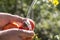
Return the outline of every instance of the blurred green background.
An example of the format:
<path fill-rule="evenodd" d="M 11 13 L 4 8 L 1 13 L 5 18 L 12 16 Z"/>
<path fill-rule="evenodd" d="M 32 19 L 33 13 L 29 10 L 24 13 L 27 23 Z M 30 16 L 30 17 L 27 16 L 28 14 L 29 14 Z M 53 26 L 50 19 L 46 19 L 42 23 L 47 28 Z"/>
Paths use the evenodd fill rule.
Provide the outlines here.
<path fill-rule="evenodd" d="M 34 20 L 36 24 L 35 30 L 33 31 L 35 31 L 35 35 L 33 40 L 60 40 L 60 0 L 0 0 L 0 12 L 2 12 L 14 14 L 24 17 L 26 17 L 30 18 Z"/>

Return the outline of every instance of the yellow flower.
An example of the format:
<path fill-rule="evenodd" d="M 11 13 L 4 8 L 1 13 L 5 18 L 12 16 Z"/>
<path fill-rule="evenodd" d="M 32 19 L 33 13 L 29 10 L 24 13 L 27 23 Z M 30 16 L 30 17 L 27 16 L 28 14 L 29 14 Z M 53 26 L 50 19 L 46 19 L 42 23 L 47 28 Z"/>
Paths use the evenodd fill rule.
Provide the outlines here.
<path fill-rule="evenodd" d="M 53 4 L 56 6 L 59 4 L 58 0 L 53 0 L 52 3 Z"/>
<path fill-rule="evenodd" d="M 35 35 L 31 38 L 38 38 L 37 34 L 33 34 Z"/>
<path fill-rule="evenodd" d="M 38 38 L 37 35 L 36 38 Z"/>

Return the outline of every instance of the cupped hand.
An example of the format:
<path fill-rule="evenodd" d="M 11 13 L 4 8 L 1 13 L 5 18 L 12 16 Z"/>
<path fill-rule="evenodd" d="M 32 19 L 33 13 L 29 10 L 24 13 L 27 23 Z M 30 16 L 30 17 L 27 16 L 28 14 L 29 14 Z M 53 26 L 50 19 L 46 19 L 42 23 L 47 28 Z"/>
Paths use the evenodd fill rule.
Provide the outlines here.
<path fill-rule="evenodd" d="M 20 22 L 24 22 L 23 21 L 24 18 L 19 16 L 8 14 L 4 13 L 0 13 L 0 40 L 32 40 L 32 36 L 34 36 L 34 31 L 25 30 L 21 29 L 13 28 L 5 30 L 2 30 L 4 26 L 10 22 L 16 21 Z M 26 38 L 30 38 L 31 39 L 26 39 Z"/>
<path fill-rule="evenodd" d="M 28 37 L 32 37 L 34 34 L 34 32 L 32 31 L 23 30 L 21 29 L 13 28 L 11 29 L 0 31 L 0 40 L 23 40 Z"/>

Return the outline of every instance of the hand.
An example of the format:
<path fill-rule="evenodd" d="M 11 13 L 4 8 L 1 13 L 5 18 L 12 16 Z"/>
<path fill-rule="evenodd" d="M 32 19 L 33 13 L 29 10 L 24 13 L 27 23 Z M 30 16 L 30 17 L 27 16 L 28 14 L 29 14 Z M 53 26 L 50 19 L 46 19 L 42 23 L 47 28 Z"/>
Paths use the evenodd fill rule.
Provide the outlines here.
<path fill-rule="evenodd" d="M 35 34 L 34 33 L 33 31 L 21 30 L 16 28 L 12 28 L 14 29 L 11 29 L 0 31 L 0 40 L 25 40 L 23 39 L 27 37 L 31 37 Z"/>
<path fill-rule="evenodd" d="M 34 32 L 32 31 L 27 30 L 23 30 L 15 28 L 4 30 L 2 30 L 3 27 L 10 22 L 14 21 L 23 22 L 23 19 L 25 19 L 19 16 L 9 14 L 1 13 L 0 14 L 0 31 L 1 29 L 0 34 L 0 39 L 3 40 L 25 40 L 26 38 L 30 38 L 31 40 L 31 38 L 34 34 Z M 8 21 L 7 19 L 8 17 Z"/>
<path fill-rule="evenodd" d="M 0 13 L 0 29 L 1 31 L 3 27 L 10 22 L 16 21 L 21 22 L 23 21 L 21 20 L 25 18 L 19 16 L 6 13 Z"/>

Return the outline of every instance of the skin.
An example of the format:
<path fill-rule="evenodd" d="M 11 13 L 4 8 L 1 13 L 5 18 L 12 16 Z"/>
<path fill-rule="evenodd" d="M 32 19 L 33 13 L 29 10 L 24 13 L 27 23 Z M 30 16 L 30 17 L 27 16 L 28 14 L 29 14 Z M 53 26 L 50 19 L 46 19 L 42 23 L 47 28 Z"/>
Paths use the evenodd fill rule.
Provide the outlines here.
<path fill-rule="evenodd" d="M 32 40 L 32 36 L 34 36 L 34 31 L 23 30 L 15 28 L 8 29 L 6 30 L 2 30 L 3 27 L 10 22 L 14 21 L 23 22 L 23 21 L 25 18 L 19 16 L 6 13 L 0 13 L 0 40 Z M 28 38 L 30 39 L 25 39 Z"/>

